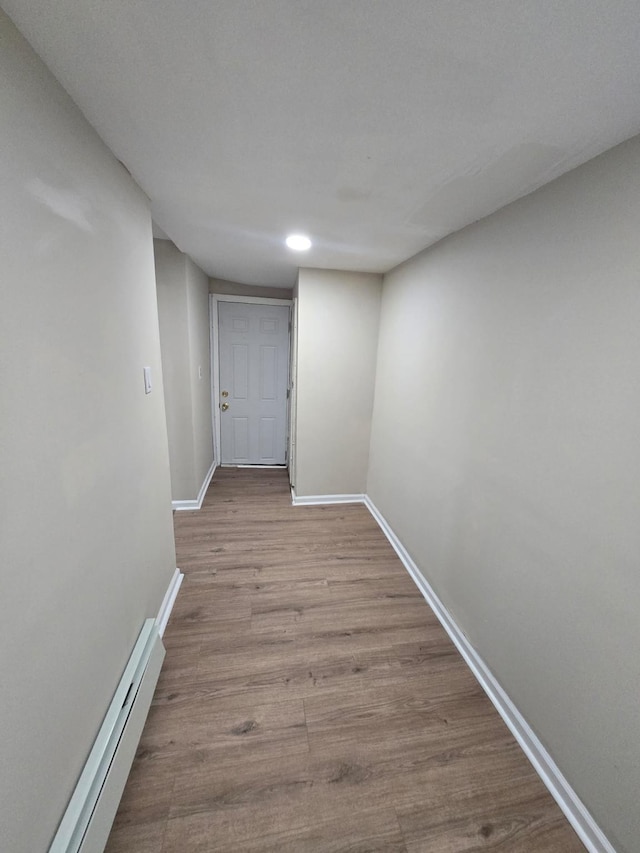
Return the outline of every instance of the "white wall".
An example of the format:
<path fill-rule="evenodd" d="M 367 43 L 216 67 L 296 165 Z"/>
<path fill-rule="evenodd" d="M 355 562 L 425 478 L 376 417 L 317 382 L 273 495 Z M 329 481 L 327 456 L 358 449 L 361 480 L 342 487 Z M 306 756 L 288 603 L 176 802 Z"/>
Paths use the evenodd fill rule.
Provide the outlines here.
<path fill-rule="evenodd" d="M 422 570 L 619 851 L 640 851 L 640 716 L 638 712 L 640 629 L 640 392 L 640 141 L 636 139 L 615 149 L 405 263 L 385 277 L 368 484 L 368 492 Z"/>
<path fill-rule="evenodd" d="M 209 310 L 209 277 L 186 255 L 186 283 L 190 378 L 191 384 L 193 451 L 197 495 L 214 460 L 211 388 L 210 327 Z"/>
<path fill-rule="evenodd" d="M 250 296 L 264 298 L 291 299 L 292 292 L 290 288 L 269 287 L 257 285 L 248 285 L 241 283 L 215 278 L 211 278 L 209 284 L 210 293 L 241 296 Z"/>
<path fill-rule="evenodd" d="M 171 479 L 171 496 L 173 500 L 188 500 L 195 499 L 198 489 L 194 467 L 190 364 L 185 266 L 185 257 L 169 240 L 153 240 L 154 248 L 160 337 L 162 358 Z"/>
<path fill-rule="evenodd" d="M 296 454 L 296 492 L 299 496 L 331 494 L 362 494 L 365 490 L 368 459 L 381 293 L 381 275 L 309 269 L 300 269 L 298 281 L 298 320 Z"/>
<path fill-rule="evenodd" d="M 169 240 L 154 240 L 154 246 L 163 369 L 165 376 L 165 392 L 171 473 L 172 500 L 177 501 L 196 499 L 213 461 L 213 451 L 209 341 L 208 277 Z"/>
<path fill-rule="evenodd" d="M 2 578 L 0 601 L 0 847 L 12 853 L 35 853 L 48 847 L 145 618 L 156 615 L 175 567 L 175 562 L 150 217 L 146 199 L 5 16 L 0 11 L 0 135 L 0 265 L 1 273 L 0 358 L 0 531 Z M 151 365 L 155 390 L 145 396 L 143 368 Z"/>

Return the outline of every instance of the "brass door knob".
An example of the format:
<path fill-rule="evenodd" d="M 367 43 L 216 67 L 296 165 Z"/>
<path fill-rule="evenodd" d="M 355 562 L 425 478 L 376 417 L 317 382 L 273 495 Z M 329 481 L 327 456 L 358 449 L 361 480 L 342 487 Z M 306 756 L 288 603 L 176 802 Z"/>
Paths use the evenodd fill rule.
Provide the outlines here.
<path fill-rule="evenodd" d="M 229 408 L 229 403 L 225 402 L 224 402 L 221 407 L 222 411 L 227 411 Z"/>

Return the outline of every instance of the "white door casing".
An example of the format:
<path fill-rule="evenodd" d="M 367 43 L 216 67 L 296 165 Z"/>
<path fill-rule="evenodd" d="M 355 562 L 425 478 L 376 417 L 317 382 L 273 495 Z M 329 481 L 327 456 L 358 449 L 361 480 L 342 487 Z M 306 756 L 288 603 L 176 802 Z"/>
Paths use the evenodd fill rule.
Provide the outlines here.
<path fill-rule="evenodd" d="M 290 327 L 290 346 L 289 401 L 289 423 L 288 456 L 289 482 L 291 487 L 295 489 L 296 471 L 296 443 L 297 437 L 296 433 L 297 425 L 296 417 L 297 411 L 297 332 L 298 328 L 297 319 L 297 298 L 294 298 L 292 303 Z"/>
<path fill-rule="evenodd" d="M 285 464 L 287 447 L 287 398 L 289 363 L 289 306 L 258 303 L 222 301 L 218 303 L 219 397 L 221 456 L 221 464 Z"/>

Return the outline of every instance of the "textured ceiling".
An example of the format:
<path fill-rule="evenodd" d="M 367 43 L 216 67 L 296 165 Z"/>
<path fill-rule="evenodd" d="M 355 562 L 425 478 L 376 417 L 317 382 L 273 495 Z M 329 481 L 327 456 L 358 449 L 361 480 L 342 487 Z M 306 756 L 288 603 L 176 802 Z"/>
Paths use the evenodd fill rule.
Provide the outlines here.
<path fill-rule="evenodd" d="M 7 12 L 148 195 L 156 224 L 212 276 L 255 284 L 291 285 L 298 265 L 383 272 L 451 232 L 487 214 L 640 131 L 640 6 L 633 0 L 279 0 L 3 0 Z M 283 238 L 293 230 L 309 233 L 315 246 L 302 258 L 285 248 Z"/>

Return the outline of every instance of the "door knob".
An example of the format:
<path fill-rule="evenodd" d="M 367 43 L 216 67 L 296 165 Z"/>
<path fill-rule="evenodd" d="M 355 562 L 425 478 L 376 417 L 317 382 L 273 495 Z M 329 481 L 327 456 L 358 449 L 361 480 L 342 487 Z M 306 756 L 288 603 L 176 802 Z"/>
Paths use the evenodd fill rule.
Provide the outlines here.
<path fill-rule="evenodd" d="M 229 403 L 225 402 L 224 402 L 221 407 L 222 411 L 227 411 L 229 408 Z"/>
<path fill-rule="evenodd" d="M 227 390 L 223 390 L 221 393 L 221 395 L 224 399 L 225 398 L 229 396 L 229 392 Z"/>

